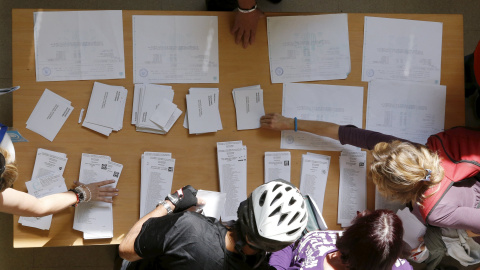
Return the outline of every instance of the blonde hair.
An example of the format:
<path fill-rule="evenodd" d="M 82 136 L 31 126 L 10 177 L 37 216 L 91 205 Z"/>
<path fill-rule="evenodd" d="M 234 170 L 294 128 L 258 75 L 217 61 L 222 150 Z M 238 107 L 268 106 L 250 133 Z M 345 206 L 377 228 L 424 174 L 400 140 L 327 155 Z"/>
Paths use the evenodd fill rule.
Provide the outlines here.
<path fill-rule="evenodd" d="M 3 192 L 6 188 L 11 187 L 18 176 L 18 169 L 16 165 L 16 161 L 9 163 L 7 163 L 5 167 L 5 171 L 0 175 L 0 192 Z M 0 152 L 5 158 L 5 160 L 9 160 L 10 156 L 10 154 L 5 149 L 1 148 L 0 147 Z"/>
<path fill-rule="evenodd" d="M 444 171 L 441 165 L 439 156 L 431 151 L 425 145 L 415 145 L 411 143 L 396 140 L 390 143 L 383 142 L 376 144 L 372 152 L 374 159 L 371 166 L 370 175 L 379 192 L 385 196 L 404 203 L 412 202 L 421 205 L 421 203 L 426 197 L 424 193 L 428 189 L 440 183 L 444 176 Z M 426 181 L 428 173 L 426 169 L 431 170 L 430 179 Z"/>

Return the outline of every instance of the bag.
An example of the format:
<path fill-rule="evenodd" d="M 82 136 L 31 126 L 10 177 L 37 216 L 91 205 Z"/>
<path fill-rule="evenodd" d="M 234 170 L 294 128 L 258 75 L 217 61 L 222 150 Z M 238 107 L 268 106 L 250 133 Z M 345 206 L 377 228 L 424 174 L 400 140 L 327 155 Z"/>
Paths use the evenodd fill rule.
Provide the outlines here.
<path fill-rule="evenodd" d="M 441 159 L 441 164 L 444 169 L 445 174 L 440 184 L 427 190 L 424 194 L 428 197 L 422 202 L 422 206 L 419 209 L 424 221 L 428 224 L 427 220 L 430 212 L 435 208 L 438 203 L 453 184 L 476 175 L 480 172 L 480 130 L 477 130 L 465 127 L 456 127 L 434 135 L 429 137 L 426 146 L 432 151 L 437 152 Z"/>

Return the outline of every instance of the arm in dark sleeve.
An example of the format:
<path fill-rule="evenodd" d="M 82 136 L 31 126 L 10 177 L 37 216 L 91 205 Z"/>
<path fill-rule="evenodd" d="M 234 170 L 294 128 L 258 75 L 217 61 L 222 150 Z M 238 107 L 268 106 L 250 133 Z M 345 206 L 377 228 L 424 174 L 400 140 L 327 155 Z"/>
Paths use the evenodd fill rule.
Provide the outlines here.
<path fill-rule="evenodd" d="M 377 143 L 382 142 L 386 142 L 388 143 L 397 140 L 405 142 L 409 142 L 409 141 L 394 136 L 388 135 L 378 132 L 357 128 L 356 126 L 351 125 L 339 126 L 339 140 L 341 144 L 348 144 L 365 149 L 372 150 Z"/>
<path fill-rule="evenodd" d="M 293 255 L 294 244 L 293 244 L 281 250 L 275 252 L 271 254 L 269 262 L 270 266 L 271 266 L 278 270 L 284 270 L 289 269 L 290 265 L 291 266 Z"/>

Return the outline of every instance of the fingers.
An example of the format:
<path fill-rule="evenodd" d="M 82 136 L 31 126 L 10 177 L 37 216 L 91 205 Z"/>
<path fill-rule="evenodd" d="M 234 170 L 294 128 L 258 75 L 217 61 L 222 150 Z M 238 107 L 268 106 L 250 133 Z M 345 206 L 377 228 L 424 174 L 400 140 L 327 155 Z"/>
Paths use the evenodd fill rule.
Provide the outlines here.
<path fill-rule="evenodd" d="M 204 199 L 200 198 L 197 197 L 197 206 L 203 206 L 207 203 L 206 202 Z"/>
<path fill-rule="evenodd" d="M 98 187 L 114 183 L 116 182 L 113 180 L 104 180 L 106 181 L 101 181 L 96 183 L 96 184 Z"/>
<path fill-rule="evenodd" d="M 246 30 L 248 31 L 244 31 L 243 36 L 243 47 L 246 48 L 247 48 L 250 42 L 250 35 L 251 37 L 250 31 Z"/>

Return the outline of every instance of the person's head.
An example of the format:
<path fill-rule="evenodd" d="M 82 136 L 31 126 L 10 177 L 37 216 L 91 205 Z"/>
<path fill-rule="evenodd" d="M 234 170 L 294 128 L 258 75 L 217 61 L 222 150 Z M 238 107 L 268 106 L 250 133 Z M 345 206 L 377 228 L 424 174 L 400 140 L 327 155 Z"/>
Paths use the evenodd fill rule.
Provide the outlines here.
<path fill-rule="evenodd" d="M 16 166 L 16 162 L 11 160 L 9 153 L 9 152 L 2 148 L 0 148 L 0 192 L 2 192 L 7 188 L 13 185 L 14 181 L 17 179 L 18 174 L 18 170 Z"/>
<path fill-rule="evenodd" d="M 443 179 L 444 171 L 441 165 L 439 156 L 431 151 L 426 147 L 422 145 L 416 145 L 406 142 L 394 141 L 390 143 L 381 142 L 375 145 L 372 153 L 374 159 L 371 166 L 370 174 L 379 192 L 388 197 L 401 201 L 402 203 L 415 202 L 420 204 L 424 197 L 423 194 L 429 188 L 436 185 Z"/>
<path fill-rule="evenodd" d="M 404 254 L 403 229 L 402 222 L 400 218 L 390 210 L 377 210 L 371 213 L 365 211 L 361 213 L 352 221 L 352 225 L 344 231 L 342 236 L 337 240 L 336 245 L 341 254 L 341 261 L 351 269 L 390 270 L 397 259 Z"/>
<path fill-rule="evenodd" d="M 237 243 L 236 250 L 244 246 L 263 251 L 271 252 L 280 250 L 286 247 L 301 237 L 302 233 L 306 226 L 308 219 L 305 202 L 299 190 L 292 184 L 283 180 L 275 180 L 257 187 L 248 198 L 248 199 L 241 203 L 237 211 L 238 219 L 235 226 L 240 239 Z"/>

